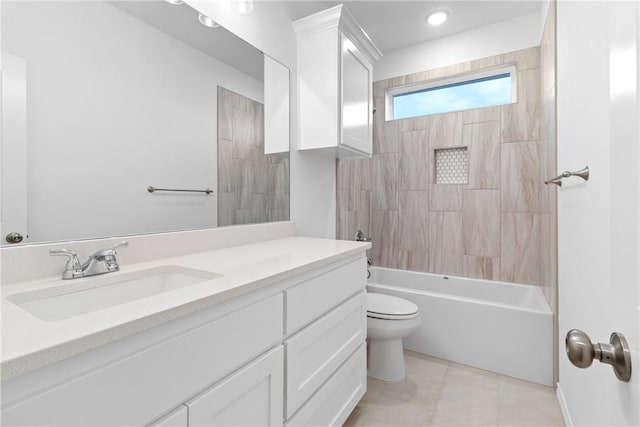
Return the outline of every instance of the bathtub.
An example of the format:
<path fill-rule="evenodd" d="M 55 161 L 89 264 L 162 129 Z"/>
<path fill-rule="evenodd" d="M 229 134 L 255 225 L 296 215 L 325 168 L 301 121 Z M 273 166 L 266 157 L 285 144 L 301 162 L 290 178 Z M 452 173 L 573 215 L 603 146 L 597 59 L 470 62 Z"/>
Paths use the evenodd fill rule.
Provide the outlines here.
<path fill-rule="evenodd" d="M 421 325 L 404 340 L 404 348 L 459 363 L 537 383 L 551 386 L 553 379 L 553 316 L 540 287 L 535 286 L 457 277 L 376 267 L 370 267 L 371 276 L 368 285 L 368 291 L 396 296 L 412 301 L 420 307 Z"/>

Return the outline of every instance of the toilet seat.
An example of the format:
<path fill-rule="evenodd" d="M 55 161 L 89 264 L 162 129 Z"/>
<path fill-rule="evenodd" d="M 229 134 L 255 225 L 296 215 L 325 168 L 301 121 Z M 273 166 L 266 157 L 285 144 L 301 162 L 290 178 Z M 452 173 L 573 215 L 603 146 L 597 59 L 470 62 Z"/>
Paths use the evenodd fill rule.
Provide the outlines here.
<path fill-rule="evenodd" d="M 409 301 L 385 294 L 367 293 L 367 317 L 391 320 L 403 320 L 415 318 L 419 316 L 419 310 L 417 305 Z"/>

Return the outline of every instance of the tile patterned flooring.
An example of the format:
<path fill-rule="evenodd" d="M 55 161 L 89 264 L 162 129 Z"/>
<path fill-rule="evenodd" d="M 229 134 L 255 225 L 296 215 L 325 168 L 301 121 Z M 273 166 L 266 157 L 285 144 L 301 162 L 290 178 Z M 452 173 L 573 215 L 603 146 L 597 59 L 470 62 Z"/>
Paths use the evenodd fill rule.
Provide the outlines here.
<path fill-rule="evenodd" d="M 563 420 L 554 389 L 424 355 L 419 353 L 405 351 L 407 377 L 401 383 L 386 383 L 368 377 L 368 391 L 346 422 L 344 427 L 361 426 L 546 426 L 564 426 Z"/>

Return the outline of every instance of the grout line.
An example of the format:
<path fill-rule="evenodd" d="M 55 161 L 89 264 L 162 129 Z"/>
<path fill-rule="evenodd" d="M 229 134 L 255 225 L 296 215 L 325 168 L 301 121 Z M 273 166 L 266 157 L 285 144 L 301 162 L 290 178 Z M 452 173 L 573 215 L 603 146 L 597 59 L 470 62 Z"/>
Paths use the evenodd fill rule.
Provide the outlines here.
<path fill-rule="evenodd" d="M 447 382 L 447 378 L 451 364 L 451 362 L 447 360 L 446 368 L 443 379 L 442 386 L 441 386 L 436 399 L 435 402 L 433 413 L 431 417 L 430 423 L 432 423 L 435 416 L 438 411 L 438 407 L 439 407 L 442 394 Z"/>

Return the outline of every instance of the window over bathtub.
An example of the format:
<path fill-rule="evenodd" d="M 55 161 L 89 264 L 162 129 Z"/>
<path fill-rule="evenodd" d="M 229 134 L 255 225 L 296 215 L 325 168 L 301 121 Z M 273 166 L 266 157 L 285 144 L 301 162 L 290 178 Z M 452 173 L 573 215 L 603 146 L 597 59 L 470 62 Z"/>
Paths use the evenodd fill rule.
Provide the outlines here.
<path fill-rule="evenodd" d="M 422 116 L 509 104 L 517 102 L 517 73 L 515 65 L 478 71 L 452 77 L 415 83 L 386 89 L 386 120 L 396 120 Z"/>

